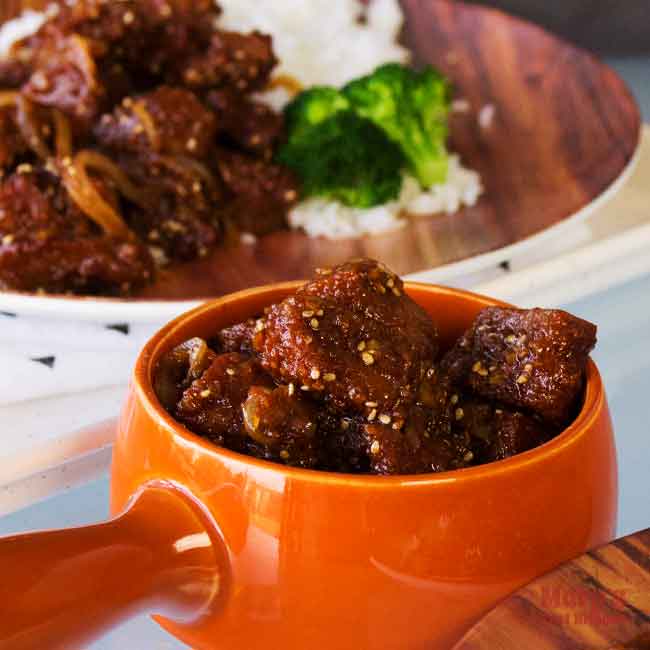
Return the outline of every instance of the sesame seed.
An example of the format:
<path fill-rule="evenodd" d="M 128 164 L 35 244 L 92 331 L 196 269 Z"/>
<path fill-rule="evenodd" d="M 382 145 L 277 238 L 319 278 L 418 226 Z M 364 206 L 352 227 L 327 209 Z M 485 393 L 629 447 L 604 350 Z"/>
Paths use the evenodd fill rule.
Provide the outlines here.
<path fill-rule="evenodd" d="M 305 318 L 310 318 L 314 316 L 314 311 L 310 310 L 307 310 L 302 312 L 302 316 Z"/>
<path fill-rule="evenodd" d="M 234 58 L 239 61 L 245 60 L 246 56 L 246 55 L 244 51 L 240 49 L 236 49 L 234 53 Z"/>
<path fill-rule="evenodd" d="M 402 295 L 400 290 L 397 288 L 393 288 L 392 291 L 395 296 L 399 297 Z"/>
<path fill-rule="evenodd" d="M 378 285 L 377 288 L 379 292 L 383 295 L 387 293 L 387 292 L 386 288 L 382 285 Z"/>
<path fill-rule="evenodd" d="M 24 174 L 31 173 L 33 170 L 32 164 L 24 163 L 18 166 L 16 171 L 20 174 Z"/>
<path fill-rule="evenodd" d="M 333 373 L 326 373 L 325 375 L 324 373 L 323 379 L 328 382 L 332 382 L 336 380 L 336 375 Z"/>
<path fill-rule="evenodd" d="M 140 124 L 136 124 L 133 129 L 133 133 L 137 135 L 142 134 L 144 131 L 144 127 Z"/>
<path fill-rule="evenodd" d="M 473 452 L 471 451 L 467 451 L 463 458 L 465 462 L 469 462 L 473 460 L 474 456 Z"/>
<path fill-rule="evenodd" d="M 306 392 L 310 391 L 310 387 L 307 385 L 302 385 L 300 388 L 301 390 Z"/>
<path fill-rule="evenodd" d="M 464 411 L 461 407 L 457 408 L 455 412 L 455 416 L 456 420 L 460 420 L 463 419 L 464 415 Z"/>
<path fill-rule="evenodd" d="M 310 325 L 312 329 L 317 330 L 319 329 L 319 322 L 316 318 L 312 318 L 310 322 Z"/>
<path fill-rule="evenodd" d="M 340 423 L 341 429 L 345 431 L 346 430 L 348 430 L 350 426 L 350 422 L 348 420 L 342 419 Z"/>
<path fill-rule="evenodd" d="M 369 401 L 365 402 L 365 404 L 366 407 L 373 408 L 378 406 L 378 403 L 373 401 Z"/>
<path fill-rule="evenodd" d="M 478 375 L 484 377 L 488 375 L 488 370 L 484 369 L 486 368 L 482 368 L 477 371 Z"/>
<path fill-rule="evenodd" d="M 316 313 L 316 315 L 320 317 L 324 316 L 324 311 L 321 309 L 319 309 Z"/>
<path fill-rule="evenodd" d="M 371 422 L 374 420 L 377 414 L 377 410 L 376 409 L 372 409 L 368 415 L 367 418 L 368 421 Z"/>
<path fill-rule="evenodd" d="M 529 377 L 527 374 L 523 373 L 518 376 L 518 377 L 516 381 L 517 384 L 523 384 L 528 382 Z"/>
<path fill-rule="evenodd" d="M 499 415 L 503 414 L 503 410 L 501 409 L 495 409 L 495 414 Z"/>
<path fill-rule="evenodd" d="M 459 400 L 459 396 L 457 394 L 453 394 L 455 395 L 452 395 L 450 400 L 452 405 L 453 405 L 457 404 Z"/>
<path fill-rule="evenodd" d="M 512 334 L 504 338 L 504 340 L 508 343 L 512 343 L 515 342 L 516 338 L 517 337 L 513 334 Z"/>
<path fill-rule="evenodd" d="M 287 460 L 289 457 L 289 453 L 288 451 L 283 449 L 283 450 L 280 451 L 280 456 L 283 460 Z"/>
<path fill-rule="evenodd" d="M 434 376 L 435 372 L 435 368 L 432 368 L 428 369 L 426 374 L 428 378 L 430 378 Z"/>
<path fill-rule="evenodd" d="M 126 11 L 123 16 L 123 20 L 124 24 L 128 25 L 133 23 L 135 19 L 135 14 L 131 11 Z"/>
<path fill-rule="evenodd" d="M 209 397 L 211 395 L 211 391 L 210 389 L 206 389 L 200 392 L 200 397 L 205 398 Z"/>
<path fill-rule="evenodd" d="M 391 423 L 391 418 L 390 416 L 386 414 L 383 414 L 379 416 L 379 421 L 383 424 L 387 425 Z"/>
<path fill-rule="evenodd" d="M 380 449 L 380 443 L 376 440 L 374 440 L 370 448 L 371 454 L 375 455 L 379 453 Z"/>
<path fill-rule="evenodd" d="M 360 351 L 361 351 L 365 350 L 366 346 L 366 342 L 365 341 L 361 341 L 357 346 L 357 350 Z"/>
<path fill-rule="evenodd" d="M 320 371 L 316 368 L 312 368 L 310 375 L 311 379 L 316 380 L 318 380 L 320 377 Z"/>
<path fill-rule="evenodd" d="M 480 361 L 478 361 L 473 364 L 472 369 L 473 372 L 479 372 L 482 367 L 482 365 Z"/>
<path fill-rule="evenodd" d="M 13 234 L 6 234 L 2 239 L 2 244 L 5 245 L 9 245 L 13 242 L 15 238 Z"/>
<path fill-rule="evenodd" d="M 227 368 L 226 370 L 226 374 L 230 376 L 234 376 L 236 373 L 234 369 L 232 368 Z"/>
<path fill-rule="evenodd" d="M 332 269 L 328 268 L 316 268 L 315 271 L 318 275 L 328 275 L 332 273 Z"/>
<path fill-rule="evenodd" d="M 524 370 L 527 372 L 531 372 L 533 368 L 533 366 L 531 363 L 527 363 L 526 365 L 525 363 Z"/>
<path fill-rule="evenodd" d="M 284 197 L 285 201 L 288 202 L 292 202 L 296 200 L 298 196 L 297 192 L 294 190 L 289 190 L 285 192 Z"/>
<path fill-rule="evenodd" d="M 256 322 L 255 327 L 255 331 L 257 332 L 261 332 L 265 327 L 264 321 L 262 319 L 258 319 Z"/>
<path fill-rule="evenodd" d="M 193 137 L 187 140 L 186 146 L 189 151 L 194 151 L 197 149 L 198 145 L 197 139 Z"/>
<path fill-rule="evenodd" d="M 192 188 L 193 192 L 198 194 L 199 193 L 202 191 L 202 186 L 200 182 L 198 181 L 194 181 L 192 185 Z"/>
<path fill-rule="evenodd" d="M 362 356 L 363 363 L 368 366 L 372 365 L 375 361 L 373 355 L 367 352 L 363 352 L 361 356 Z"/>
<path fill-rule="evenodd" d="M 169 17 L 171 15 L 172 11 L 171 7 L 167 4 L 165 4 L 160 7 L 160 12 L 161 16 L 165 17 Z"/>
<path fill-rule="evenodd" d="M 400 430 L 403 426 L 403 421 L 399 420 L 394 422 L 393 421 L 392 428 L 394 430 Z"/>
<path fill-rule="evenodd" d="M 295 387 L 293 383 L 290 383 L 288 386 L 288 395 L 291 396 L 293 395 L 295 391 Z"/>

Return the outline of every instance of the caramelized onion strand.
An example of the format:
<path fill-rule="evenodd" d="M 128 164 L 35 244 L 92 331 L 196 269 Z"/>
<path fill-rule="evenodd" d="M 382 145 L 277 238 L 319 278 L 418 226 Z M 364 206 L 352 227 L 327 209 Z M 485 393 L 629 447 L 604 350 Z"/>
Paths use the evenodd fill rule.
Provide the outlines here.
<path fill-rule="evenodd" d="M 121 216 L 100 193 L 97 189 L 88 173 L 88 169 L 83 158 L 79 158 L 81 152 L 71 161 L 63 161 L 60 165 L 62 180 L 67 191 L 72 199 L 87 217 L 93 221 L 109 235 L 117 238 L 129 240 L 133 238 L 133 234 Z"/>

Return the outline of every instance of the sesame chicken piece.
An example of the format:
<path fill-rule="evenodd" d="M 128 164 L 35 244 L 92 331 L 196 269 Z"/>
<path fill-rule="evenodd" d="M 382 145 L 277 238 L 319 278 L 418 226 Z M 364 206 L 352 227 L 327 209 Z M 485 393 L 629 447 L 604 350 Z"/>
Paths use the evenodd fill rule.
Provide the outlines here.
<path fill-rule="evenodd" d="M 13 59 L 0 59 L 0 87 L 4 89 L 17 89 L 27 81 L 31 75 L 32 71 L 30 65 L 21 61 Z"/>
<path fill-rule="evenodd" d="M 16 110 L 12 107 L 4 107 L 0 109 L 0 171 L 6 171 L 22 156 L 28 152 L 28 147 L 19 130 L 16 120 Z"/>
<path fill-rule="evenodd" d="M 231 352 L 252 353 L 253 347 L 253 339 L 256 329 L 256 319 L 248 319 L 248 320 L 223 329 L 216 336 L 214 340 L 214 344 L 216 348 L 223 352 Z"/>
<path fill-rule="evenodd" d="M 206 108 L 194 93 L 185 89 L 162 86 L 152 92 L 136 97 L 127 97 L 112 113 L 103 115 L 94 130 L 95 135 L 99 143 L 110 149 L 140 153 L 153 152 L 201 159 L 206 157 L 213 147 L 216 130 L 216 120 L 214 114 Z"/>
<path fill-rule="evenodd" d="M 146 247 L 135 241 L 117 239 L 106 235 L 82 213 L 67 193 L 57 177 L 41 168 L 25 163 L 17 167 L 16 172 L 0 183 L 0 288 L 5 290 L 114 295 L 126 295 L 150 280 L 152 269 L 152 262 Z M 105 191 L 106 187 L 97 181 L 98 191 Z"/>
<path fill-rule="evenodd" d="M 529 310 L 489 307 L 481 312 L 472 326 L 445 357 L 442 365 L 455 383 L 467 387 L 477 395 L 490 400 L 496 400 L 537 415 L 547 421 L 562 425 L 569 420 L 584 383 L 584 373 L 588 355 L 596 343 L 596 326 L 560 310 L 533 309 Z"/>
<path fill-rule="evenodd" d="M 243 94 L 263 89 L 270 77 L 271 72 L 277 63 L 273 50 L 271 37 L 256 31 L 246 35 L 227 31 L 216 31 L 206 52 L 189 58 L 180 72 L 183 84 L 191 88 L 216 88 L 231 87 Z"/>
<path fill-rule="evenodd" d="M 139 155 L 123 154 L 119 159 L 121 167 L 136 186 L 145 188 L 146 205 L 130 206 L 127 212 L 131 227 L 159 256 L 158 265 L 163 266 L 171 260 L 191 260 L 207 254 L 221 240 L 222 234 L 221 214 L 215 208 L 223 199 L 223 189 L 217 178 L 206 176 L 199 162 L 194 163 L 156 154 Z"/>
<path fill-rule="evenodd" d="M 183 391 L 189 387 L 192 382 L 200 377 L 216 358 L 216 354 L 203 339 L 195 337 L 174 348 L 162 356 L 157 365 L 154 375 L 153 386 L 159 400 L 168 411 L 172 412 L 181 398 Z"/>
<path fill-rule="evenodd" d="M 242 406 L 246 400 L 250 389 L 254 386 L 273 388 L 273 382 L 255 359 L 236 353 L 228 353 L 216 356 L 207 370 L 184 391 L 175 409 L 176 418 L 193 431 L 206 437 L 217 444 L 236 451 L 245 452 L 247 448 L 247 436 L 244 426 Z"/>
<path fill-rule="evenodd" d="M 247 152 L 254 154 L 266 160 L 271 160 L 276 145 L 284 135 L 284 124 L 282 116 L 264 104 L 251 100 L 230 88 L 218 89 L 207 94 L 206 102 L 214 112 L 216 116 L 218 133 L 224 144 L 232 144 Z"/>
<path fill-rule="evenodd" d="M 299 185 L 296 177 L 289 169 L 258 158 L 230 151 L 220 150 L 218 160 L 218 166 L 224 183 L 230 194 L 230 199 L 224 208 L 224 217 L 237 226 L 240 231 L 261 236 L 287 227 L 287 214 L 299 199 Z"/>
<path fill-rule="evenodd" d="M 508 458 L 536 447 L 551 439 L 559 432 L 558 427 L 551 424 L 545 424 L 538 419 L 498 403 L 490 403 L 456 394 L 457 399 L 452 427 L 455 433 L 467 436 L 475 464 L 487 463 Z"/>
<path fill-rule="evenodd" d="M 254 385 L 249 391 L 243 406 L 244 426 L 251 440 L 250 447 L 256 456 L 294 466 L 306 468 L 315 467 L 319 460 L 321 439 L 318 435 L 318 410 L 315 404 L 287 386 L 280 386 L 273 389 Z"/>
<path fill-rule="evenodd" d="M 369 260 L 362 260 L 342 265 L 310 282 L 280 303 L 271 307 L 266 317 L 264 328 L 255 335 L 253 345 L 263 365 L 279 382 L 293 382 L 319 400 L 326 402 L 338 410 L 378 420 L 383 415 L 399 421 L 404 419 L 411 404 L 415 403 L 422 378 L 432 366 L 438 350 L 436 329 L 428 315 L 409 297 L 403 293 L 402 281 L 377 263 Z"/>

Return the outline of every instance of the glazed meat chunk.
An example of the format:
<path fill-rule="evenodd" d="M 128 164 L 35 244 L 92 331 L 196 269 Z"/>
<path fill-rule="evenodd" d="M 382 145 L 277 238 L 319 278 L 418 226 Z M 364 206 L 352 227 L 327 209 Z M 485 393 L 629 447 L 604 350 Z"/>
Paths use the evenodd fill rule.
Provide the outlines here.
<path fill-rule="evenodd" d="M 75 34 L 70 36 L 54 36 L 41 46 L 33 74 L 22 88 L 23 94 L 29 99 L 40 105 L 57 108 L 71 117 L 84 129 L 98 115 L 107 97 L 106 89 L 101 79 L 92 51 L 92 44 L 86 39 Z"/>
<path fill-rule="evenodd" d="M 192 382 L 199 378 L 203 374 L 216 358 L 216 353 L 210 348 L 205 340 L 196 337 L 183 343 L 164 355 L 158 363 L 154 376 L 154 389 L 160 401 L 168 411 L 173 412 L 182 395 L 183 391 L 189 387 Z"/>
<path fill-rule="evenodd" d="M 127 294 L 134 288 L 147 282 L 152 271 L 151 259 L 145 247 L 133 241 L 125 241 L 108 237 L 73 204 L 57 178 L 48 172 L 25 165 L 0 185 L 0 288 L 21 291 L 46 291 L 54 293 L 68 292 L 112 295 Z"/>
<path fill-rule="evenodd" d="M 541 445 L 556 435 L 559 431 L 554 425 L 544 424 L 537 419 L 498 403 L 494 404 L 456 395 L 454 410 L 453 428 L 455 433 L 464 435 L 472 451 L 475 463 L 485 463 L 505 459 Z"/>
<path fill-rule="evenodd" d="M 230 144 L 257 155 L 265 159 L 271 159 L 275 146 L 284 135 L 283 122 L 282 116 L 263 104 L 244 97 L 231 89 L 222 89 L 209 92 L 207 102 L 217 116 L 218 133 L 226 144 Z"/>
<path fill-rule="evenodd" d="M 223 181 L 232 195 L 224 210 L 224 215 L 242 231 L 262 235 L 285 228 L 287 224 L 287 214 L 299 198 L 298 183 L 292 172 L 286 168 L 269 162 L 238 153 L 221 151 L 219 157 L 218 165 Z"/>
<path fill-rule="evenodd" d="M 379 423 L 363 425 L 368 453 L 372 473 L 389 475 L 396 474 L 403 475 L 445 471 L 466 467 L 473 458 L 465 435 L 457 435 L 436 428 L 437 413 L 432 415 L 430 410 L 420 405 L 410 408 L 405 426 L 398 430 L 391 426 Z"/>
<path fill-rule="evenodd" d="M 402 281 L 374 261 L 362 260 L 341 266 L 309 283 L 277 305 L 272 306 L 263 322 L 263 329 L 255 335 L 254 347 L 266 369 L 279 381 L 290 383 L 319 399 L 329 402 L 337 409 L 350 411 L 381 422 L 387 419 L 394 423 L 402 421 L 410 405 L 415 402 L 420 381 L 432 367 L 437 353 L 437 331 L 427 314 L 403 292 Z"/>
<path fill-rule="evenodd" d="M 250 449 L 256 456 L 296 466 L 310 468 L 316 466 L 319 460 L 320 441 L 318 427 L 318 411 L 315 405 L 307 401 L 290 386 L 280 386 L 274 389 L 254 385 L 249 391 L 243 406 L 244 426 L 251 440 L 249 444 Z"/>
<path fill-rule="evenodd" d="M 181 161 L 169 157 L 150 154 L 146 156 L 122 156 L 120 160 L 121 166 L 136 186 L 144 189 L 143 198 L 145 205 L 133 206 L 128 212 L 130 225 L 150 246 L 158 264 L 163 266 L 170 260 L 188 260 L 203 256 L 221 240 L 221 215 L 214 207 L 222 201 L 223 193 L 217 179 L 198 161 Z"/>
<path fill-rule="evenodd" d="M 266 84 L 277 61 L 273 51 L 271 37 L 257 32 L 246 35 L 234 32 L 217 31 L 213 36 L 209 47 L 206 52 L 189 59 L 182 69 L 182 82 L 190 88 L 208 88 L 231 87 L 242 93 L 263 89 Z"/>
<path fill-rule="evenodd" d="M 0 170 L 6 170 L 10 168 L 16 160 L 27 152 L 28 148 L 19 131 L 16 121 L 16 112 L 14 108 L 10 107 L 0 108 Z"/>
<path fill-rule="evenodd" d="M 253 349 L 253 339 L 256 327 L 256 319 L 248 319 L 248 320 L 223 329 L 217 335 L 214 340 L 215 347 L 223 352 L 231 352 L 252 353 Z"/>
<path fill-rule="evenodd" d="M 370 473 L 369 447 L 367 443 L 368 439 L 363 427 L 365 423 L 362 417 L 342 414 L 333 410 L 322 409 L 320 413 L 318 430 L 322 440 L 321 458 L 319 468 L 330 471 L 352 473 Z"/>
<path fill-rule="evenodd" d="M 588 355 L 596 343 L 596 326 L 560 310 L 545 310 L 541 309 L 523 310 L 492 307 L 482 311 L 471 328 L 448 354 L 444 364 L 453 380 L 470 388 L 475 394 L 487 399 L 496 400 L 540 416 L 545 420 L 562 425 L 569 419 L 584 382 L 584 371 Z"/>
<path fill-rule="evenodd" d="M 95 135 L 99 143 L 107 148 L 138 153 L 152 152 L 173 155 L 201 158 L 205 158 L 212 147 L 216 130 L 215 115 L 205 108 L 195 94 L 187 90 L 162 86 L 152 92 L 138 97 L 128 97 L 110 114 L 103 115 L 95 129 Z"/>
<path fill-rule="evenodd" d="M 16 60 L 10 59 L 4 60 L 0 59 L 0 87 L 3 88 L 17 89 L 25 83 L 29 78 L 32 72 L 29 64 Z"/>
<path fill-rule="evenodd" d="M 190 429 L 208 438 L 215 443 L 237 451 L 246 451 L 247 436 L 244 427 L 242 406 L 246 400 L 250 388 L 254 386 L 273 388 L 273 382 L 257 362 L 249 357 L 235 353 L 230 353 L 217 356 L 205 372 L 186 389 L 176 407 L 175 413 L 177 418 Z"/>

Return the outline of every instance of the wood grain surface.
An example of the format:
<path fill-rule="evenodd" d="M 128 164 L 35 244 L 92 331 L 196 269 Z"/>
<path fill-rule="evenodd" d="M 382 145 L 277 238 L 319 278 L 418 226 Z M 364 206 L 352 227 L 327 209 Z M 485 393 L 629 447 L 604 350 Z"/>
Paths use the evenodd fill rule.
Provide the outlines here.
<path fill-rule="evenodd" d="M 498 7 L 512 13 L 531 20 L 580 45 L 601 53 L 612 54 L 636 54 L 650 52 L 650 6 L 646 0 L 567 0 L 473 0 L 481 4 Z"/>
<path fill-rule="evenodd" d="M 492 251 L 527 238 L 565 220 L 595 199 L 618 177 L 632 158 L 640 137 L 640 116 L 635 102 L 619 76 L 591 56 L 535 26 L 495 10 L 448 0 L 401 0 L 407 20 L 404 37 L 418 63 L 428 62 L 442 69 L 454 82 L 457 97 L 468 100 L 471 111 L 453 115 L 451 148 L 460 153 L 465 164 L 480 171 L 486 192 L 477 205 L 453 215 L 436 215 L 412 220 L 406 229 L 378 236 L 339 241 L 309 238 L 298 232 L 279 232 L 260 239 L 255 245 L 229 246 L 216 251 L 209 259 L 175 268 L 173 272 L 165 274 L 139 298 L 177 299 L 215 296 L 253 285 L 307 277 L 314 267 L 331 265 L 352 257 L 367 256 L 379 258 L 400 274 L 424 270 Z M 494 119 L 482 127 L 477 116 L 485 106 L 494 106 Z M 3 1 L 3 12 L 24 3 Z"/>
<path fill-rule="evenodd" d="M 650 528 L 586 554 L 527 586 L 501 603 L 471 630 L 453 650 L 650 650 Z"/>

